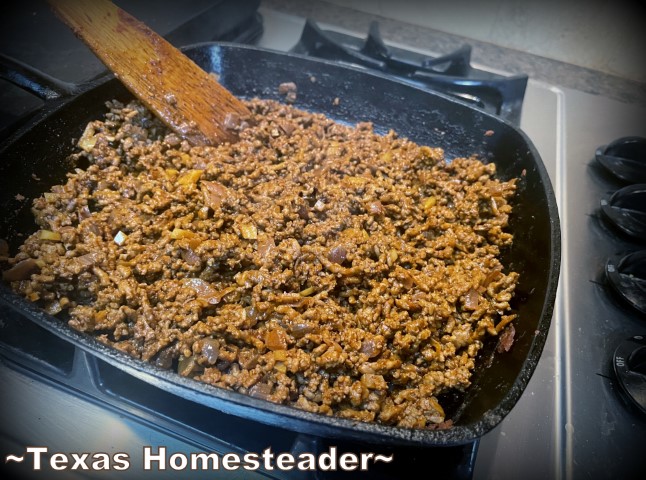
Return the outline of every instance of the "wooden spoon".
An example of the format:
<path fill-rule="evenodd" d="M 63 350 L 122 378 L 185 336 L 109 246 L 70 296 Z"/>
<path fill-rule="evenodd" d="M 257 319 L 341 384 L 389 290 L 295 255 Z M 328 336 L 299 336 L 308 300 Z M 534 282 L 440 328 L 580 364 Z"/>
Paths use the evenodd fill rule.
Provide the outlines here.
<path fill-rule="evenodd" d="M 56 13 L 92 50 L 126 87 L 171 129 L 194 145 L 211 145 L 226 141 L 235 141 L 237 137 L 235 126 L 243 118 L 251 114 L 243 103 L 218 83 L 215 77 L 201 69 L 191 60 L 156 33 L 108 0 L 48 0 Z"/>

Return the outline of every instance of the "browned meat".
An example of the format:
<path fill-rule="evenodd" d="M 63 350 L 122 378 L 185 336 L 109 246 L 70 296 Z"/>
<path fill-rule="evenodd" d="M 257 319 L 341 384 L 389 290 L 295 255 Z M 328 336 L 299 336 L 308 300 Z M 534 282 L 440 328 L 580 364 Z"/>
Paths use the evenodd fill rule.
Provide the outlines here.
<path fill-rule="evenodd" d="M 14 289 L 52 313 L 68 319 L 70 325 L 134 356 L 210 384 L 314 412 L 407 427 L 434 428 L 450 425 L 436 397 L 445 391 L 468 388 L 475 360 L 487 336 L 495 336 L 514 319 L 509 305 L 519 275 L 505 270 L 499 260 L 500 249 L 510 245 L 513 237 L 506 231 L 516 182 L 495 180 L 495 163 L 484 164 L 475 158 L 459 158 L 446 163 L 442 149 L 416 145 L 393 132 L 378 136 L 366 122 L 353 128 L 272 101 L 248 101 L 253 117 L 236 144 L 193 148 L 163 127 L 140 104 L 111 102 L 105 119 L 90 123 L 73 158 L 90 166 L 70 172 L 67 181 L 34 201 L 33 210 L 40 230 L 26 240 L 4 275 Z M 507 350 L 513 337 L 507 332 L 501 346 Z"/>

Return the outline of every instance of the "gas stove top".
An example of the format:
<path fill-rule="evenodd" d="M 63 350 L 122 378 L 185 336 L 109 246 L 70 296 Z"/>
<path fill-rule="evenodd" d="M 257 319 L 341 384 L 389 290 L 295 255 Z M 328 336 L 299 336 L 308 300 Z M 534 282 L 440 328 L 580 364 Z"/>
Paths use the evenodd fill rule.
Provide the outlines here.
<path fill-rule="evenodd" d="M 372 67 L 383 71 L 383 65 L 417 62 L 414 69 L 405 70 L 404 77 L 426 88 L 439 88 L 424 82 L 438 75 L 445 91 L 518 123 L 537 147 L 555 187 L 562 225 L 563 251 L 560 287 L 549 337 L 537 368 L 520 401 L 498 427 L 473 444 L 452 448 L 395 450 L 362 445 L 337 445 L 340 451 L 370 449 L 399 459 L 397 466 L 373 471 L 371 478 L 395 478 L 406 472 L 431 471 L 442 478 L 563 478 L 635 478 L 643 465 L 642 453 L 646 435 L 646 416 L 628 396 L 644 386 L 644 356 L 630 356 L 646 336 L 646 316 L 610 287 L 609 267 L 632 278 L 639 277 L 619 262 L 627 254 L 645 249 L 643 239 L 631 237 L 609 223 L 602 209 L 614 193 L 631 182 L 614 177 L 595 157 L 596 150 L 626 136 L 646 136 L 646 110 L 641 108 L 499 71 L 489 66 L 474 64 L 463 51 L 447 60 L 431 46 L 407 45 L 381 41 L 376 25 L 370 32 L 349 30 L 260 7 L 263 30 L 240 38 L 270 49 L 320 54 L 321 41 L 315 41 L 315 50 L 304 45 L 301 36 L 315 32 L 342 43 L 342 61 L 357 63 L 369 52 L 378 55 Z M 33 328 L 34 346 L 12 344 L 12 329 L 2 322 L 0 378 L 5 386 L 0 420 L 3 426 L 0 442 L 3 455 L 24 451 L 26 445 L 48 445 L 67 452 L 128 452 L 133 466 L 142 465 L 143 446 L 166 447 L 168 452 L 260 452 L 270 444 L 274 451 L 325 451 L 331 445 L 317 439 L 208 411 L 141 382 L 68 345 L 25 321 L 16 328 Z M 262 469 L 244 473 L 243 477 L 311 478 L 301 473 Z M 134 468 L 118 473 L 118 478 L 142 478 L 143 472 Z M 87 77 L 101 73 L 82 61 L 78 68 Z M 170 468 L 154 472 L 155 478 L 174 477 L 179 473 Z M 464 90 L 465 76 L 488 89 Z M 616 370 L 630 376 L 629 389 L 617 381 Z M 444 77 L 461 75 L 464 79 L 448 87 Z M 192 478 L 212 478 L 212 472 L 191 472 Z M 319 472 L 317 478 L 335 478 L 336 474 Z M 23 473 L 15 462 L 4 467 Z M 13 314 L 2 308 L 0 320 Z M 419 66 L 436 71 L 419 74 Z M 99 475 L 80 470 L 80 477 Z M 322 52 L 329 58 L 336 46 Z M 41 66 L 48 60 L 36 57 Z M 31 472 L 36 479 L 44 472 Z M 150 23 L 144 12 L 139 17 Z"/>

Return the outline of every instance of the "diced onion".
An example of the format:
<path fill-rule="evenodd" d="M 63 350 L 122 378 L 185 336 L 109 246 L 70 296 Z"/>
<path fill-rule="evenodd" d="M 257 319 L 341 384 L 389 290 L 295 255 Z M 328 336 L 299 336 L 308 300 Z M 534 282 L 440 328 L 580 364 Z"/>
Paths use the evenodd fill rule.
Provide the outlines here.
<path fill-rule="evenodd" d="M 202 348 L 201 350 L 208 363 L 211 365 L 215 364 L 218 358 L 220 349 L 220 342 L 217 340 L 212 338 L 208 338 L 203 340 Z"/>
<path fill-rule="evenodd" d="M 122 246 L 125 242 L 127 238 L 127 235 L 121 231 L 120 231 L 115 235 L 114 240 L 115 244 Z"/>
<path fill-rule="evenodd" d="M 314 331 L 314 327 L 308 323 L 297 323 L 290 325 L 289 330 L 293 337 L 300 338 L 305 335 Z"/>
<path fill-rule="evenodd" d="M 347 254 L 347 250 L 343 246 L 339 245 L 330 249 L 328 253 L 327 257 L 329 261 L 338 264 L 342 264 L 346 260 Z"/>
<path fill-rule="evenodd" d="M 385 210 L 382 203 L 381 202 L 377 200 L 378 201 L 372 201 L 368 203 L 367 208 L 368 212 L 373 215 L 383 215 L 385 212 Z"/>
<path fill-rule="evenodd" d="M 56 242 L 61 241 L 61 237 L 60 233 L 49 230 L 40 230 L 40 234 L 39 237 L 41 240 L 56 241 Z"/>
<path fill-rule="evenodd" d="M 175 240 L 179 239 L 188 238 L 193 238 L 195 237 L 195 233 L 189 230 L 179 228 L 175 228 L 171 231 L 170 236 L 170 238 Z"/>
<path fill-rule="evenodd" d="M 178 373 L 183 376 L 188 376 L 195 370 L 196 366 L 195 358 L 193 355 L 189 357 L 180 357 L 178 364 Z"/>
<path fill-rule="evenodd" d="M 426 211 L 427 210 L 431 208 L 435 205 L 437 201 L 436 197 L 430 197 L 426 199 L 425 199 L 423 203 L 423 207 Z"/>
<path fill-rule="evenodd" d="M 93 125 L 90 122 L 87 126 L 78 142 L 78 146 L 88 153 L 93 149 L 96 143 L 97 139 Z"/>
<path fill-rule="evenodd" d="M 287 352 L 288 351 L 280 349 L 282 350 L 274 350 L 273 353 L 274 359 L 277 361 L 286 361 L 287 359 Z"/>
<path fill-rule="evenodd" d="M 304 297 L 311 295 L 316 291 L 315 287 L 311 286 L 310 286 L 299 292 L 300 295 Z"/>
<path fill-rule="evenodd" d="M 270 384 L 264 383 L 258 383 L 254 385 L 249 389 L 249 395 L 253 397 L 262 399 L 267 400 L 271 394 L 272 388 Z"/>
<path fill-rule="evenodd" d="M 257 251 L 260 257 L 264 259 L 274 251 L 276 247 L 273 237 L 268 235 L 264 234 L 259 236 L 257 244 Z"/>
<path fill-rule="evenodd" d="M 266 332 L 265 339 L 265 343 L 268 349 L 273 351 L 278 350 L 286 350 L 287 346 L 286 332 L 280 327 L 277 327 L 273 329 Z"/>
<path fill-rule="evenodd" d="M 37 273 L 40 269 L 38 264 L 36 260 L 29 258 L 19 262 L 10 269 L 6 271 L 2 274 L 4 281 L 15 281 L 28 279 L 33 273 Z"/>
<path fill-rule="evenodd" d="M 287 369 L 286 365 L 282 362 L 276 362 L 274 366 L 274 369 L 281 372 L 282 373 L 286 373 Z"/>
<path fill-rule="evenodd" d="M 226 199 L 231 196 L 231 192 L 227 188 L 227 187 L 216 181 L 201 181 L 200 184 L 204 199 L 205 205 L 216 211 Z"/>
<path fill-rule="evenodd" d="M 257 239 L 258 234 L 257 233 L 257 229 L 255 225 L 251 224 L 242 224 L 240 227 L 241 234 L 243 238 L 250 240 L 254 240 Z"/>
<path fill-rule="evenodd" d="M 182 280 L 182 284 L 186 287 L 192 289 L 196 294 L 198 298 L 209 304 L 214 305 L 219 303 L 225 295 L 235 290 L 235 287 L 228 287 L 221 290 L 217 290 L 209 283 L 199 278 L 186 278 Z"/>
<path fill-rule="evenodd" d="M 180 176 L 177 180 L 177 184 L 182 185 L 196 185 L 204 170 L 190 170 Z"/>
<path fill-rule="evenodd" d="M 475 289 L 471 288 L 465 296 L 464 301 L 464 306 L 466 309 L 473 310 L 477 309 L 479 302 L 479 294 Z"/>

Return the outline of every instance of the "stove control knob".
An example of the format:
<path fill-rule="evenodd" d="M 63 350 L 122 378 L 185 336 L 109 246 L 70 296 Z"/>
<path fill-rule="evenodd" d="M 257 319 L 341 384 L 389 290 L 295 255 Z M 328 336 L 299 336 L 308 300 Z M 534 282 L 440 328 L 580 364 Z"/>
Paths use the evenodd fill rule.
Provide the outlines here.
<path fill-rule="evenodd" d="M 628 359 L 628 367 L 630 371 L 641 374 L 646 376 L 646 346 L 642 346 L 634 350 L 630 355 Z"/>
<path fill-rule="evenodd" d="M 598 162 L 620 179 L 630 183 L 646 183 L 646 138 L 638 137 L 622 137 L 605 146 L 599 147 L 596 152 L 595 156 Z"/>
<path fill-rule="evenodd" d="M 646 184 L 638 184 L 625 187 L 617 191 L 610 196 L 601 200 L 601 210 L 609 220 L 623 232 L 633 237 L 642 241 L 646 241 Z"/>
<path fill-rule="evenodd" d="M 621 390 L 625 397 L 643 413 L 646 414 L 646 336 L 635 336 L 626 340 L 619 345 L 615 351 L 613 356 L 614 368 Z"/>
<path fill-rule="evenodd" d="M 605 271 L 608 282 L 618 295 L 641 313 L 646 314 L 646 250 L 642 250 L 623 256 L 616 256 L 611 258 L 607 261 Z"/>

